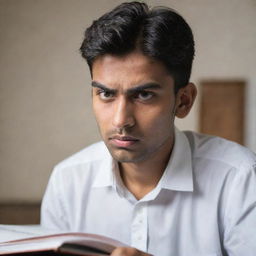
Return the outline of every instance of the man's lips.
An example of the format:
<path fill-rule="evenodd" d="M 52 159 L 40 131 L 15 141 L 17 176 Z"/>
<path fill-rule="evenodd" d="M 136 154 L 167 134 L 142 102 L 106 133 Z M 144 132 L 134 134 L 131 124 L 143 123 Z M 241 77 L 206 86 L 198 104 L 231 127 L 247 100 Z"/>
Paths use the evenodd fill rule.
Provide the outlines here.
<path fill-rule="evenodd" d="M 123 148 L 132 146 L 133 145 L 140 140 L 136 138 L 131 136 L 124 136 L 116 135 L 111 137 L 110 136 L 110 140 L 111 144 L 113 144 L 118 147 L 123 147 Z"/>

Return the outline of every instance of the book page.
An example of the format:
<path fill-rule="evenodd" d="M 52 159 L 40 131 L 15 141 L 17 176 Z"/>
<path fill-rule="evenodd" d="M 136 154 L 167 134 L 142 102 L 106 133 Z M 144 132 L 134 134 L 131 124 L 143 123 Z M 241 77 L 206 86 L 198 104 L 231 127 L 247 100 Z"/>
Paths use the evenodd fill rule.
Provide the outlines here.
<path fill-rule="evenodd" d="M 31 237 L 46 235 L 60 233 L 64 233 L 59 231 L 46 229 L 41 227 L 40 225 L 0 225 L 0 242 L 5 242 L 7 241 L 21 239 Z"/>
<path fill-rule="evenodd" d="M 38 235 L 39 231 L 41 233 L 45 231 L 41 229 L 37 231 L 32 228 L 22 229 L 19 227 L 12 230 L 8 227 L 5 231 L 11 232 L 23 235 L 23 239 L 19 240 L 0 243 L 0 255 L 6 255 L 10 253 L 25 253 L 45 251 L 53 251 L 64 250 L 65 253 L 71 253 L 75 251 L 86 251 L 86 252 L 92 248 L 99 250 L 103 252 L 112 252 L 115 247 L 122 246 L 126 246 L 120 242 L 104 236 L 94 234 L 78 233 L 60 233 L 52 235 L 47 231 L 47 235 L 45 236 Z M 103 254 L 99 252 L 101 255 Z"/>

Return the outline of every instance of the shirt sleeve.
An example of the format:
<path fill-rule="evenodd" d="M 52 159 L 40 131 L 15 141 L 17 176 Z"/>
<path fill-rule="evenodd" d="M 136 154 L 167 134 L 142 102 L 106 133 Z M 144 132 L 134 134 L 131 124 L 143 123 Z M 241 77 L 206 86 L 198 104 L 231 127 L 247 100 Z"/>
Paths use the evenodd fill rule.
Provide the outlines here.
<path fill-rule="evenodd" d="M 229 196 L 226 207 L 226 229 L 224 233 L 224 246 L 229 256 L 239 256 L 243 255 L 250 256 L 256 256 L 256 162 L 253 166 L 244 171 L 238 171 L 234 178 L 232 185 L 230 189 Z"/>
<path fill-rule="evenodd" d="M 60 186 L 62 182 L 61 175 L 60 175 L 58 170 L 54 169 L 51 176 L 47 186 L 45 194 L 42 201 L 41 210 L 41 226 L 42 226 L 48 229 L 61 230 L 67 230 L 69 229 L 67 220 L 67 216 L 64 205 L 63 200 L 64 199 L 63 186 Z"/>

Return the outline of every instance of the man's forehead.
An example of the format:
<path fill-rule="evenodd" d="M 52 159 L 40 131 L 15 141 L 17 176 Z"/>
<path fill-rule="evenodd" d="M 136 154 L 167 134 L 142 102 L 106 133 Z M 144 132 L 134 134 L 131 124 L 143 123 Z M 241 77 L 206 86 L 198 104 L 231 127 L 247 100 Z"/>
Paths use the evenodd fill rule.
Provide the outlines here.
<path fill-rule="evenodd" d="M 97 58 L 92 65 L 92 75 L 95 76 L 99 74 L 104 75 L 104 74 L 109 75 L 110 72 L 112 76 L 113 75 L 119 73 L 119 74 L 136 75 L 145 76 L 149 76 L 153 74 L 155 75 L 158 73 L 164 74 L 169 73 L 164 65 L 159 61 L 145 55 L 139 52 L 133 52 L 122 56 L 106 54 Z"/>
<path fill-rule="evenodd" d="M 125 89 L 134 88 L 146 84 L 158 84 L 158 87 L 164 87 L 168 78 L 170 84 L 173 84 L 173 80 L 171 76 L 166 69 L 163 64 L 158 61 L 152 61 L 152 59 L 145 56 L 141 54 L 132 54 L 132 53 L 125 56 L 121 56 L 105 55 L 95 60 L 92 67 L 92 79 L 99 84 L 101 84 L 109 88 L 116 89 L 121 88 Z"/>
<path fill-rule="evenodd" d="M 123 63 L 125 63 L 133 65 L 139 62 L 140 63 L 144 64 L 145 62 L 151 64 L 155 62 L 159 62 L 157 60 L 144 54 L 140 51 L 136 50 L 133 51 L 125 54 L 120 55 L 112 54 L 106 54 L 99 56 L 95 59 L 95 62 L 99 61 L 102 63 L 107 65 L 112 64 L 116 62 Z"/>

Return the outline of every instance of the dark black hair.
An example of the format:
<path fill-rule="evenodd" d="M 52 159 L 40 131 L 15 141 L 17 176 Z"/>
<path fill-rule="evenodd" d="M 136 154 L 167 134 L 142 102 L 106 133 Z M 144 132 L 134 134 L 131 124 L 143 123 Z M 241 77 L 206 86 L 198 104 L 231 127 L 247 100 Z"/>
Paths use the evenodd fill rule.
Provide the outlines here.
<path fill-rule="evenodd" d="M 156 7 L 150 10 L 146 3 L 136 2 L 123 3 L 93 22 L 91 26 L 85 31 L 85 37 L 80 49 L 82 56 L 86 59 L 91 72 L 94 60 L 98 57 L 106 54 L 121 55 L 127 54 L 137 48 L 145 55 L 156 59 L 162 62 L 173 77 L 175 82 L 175 93 L 182 87 L 187 85 L 189 81 L 194 55 L 194 41 L 191 29 L 184 19 L 174 10 L 166 7 Z"/>

